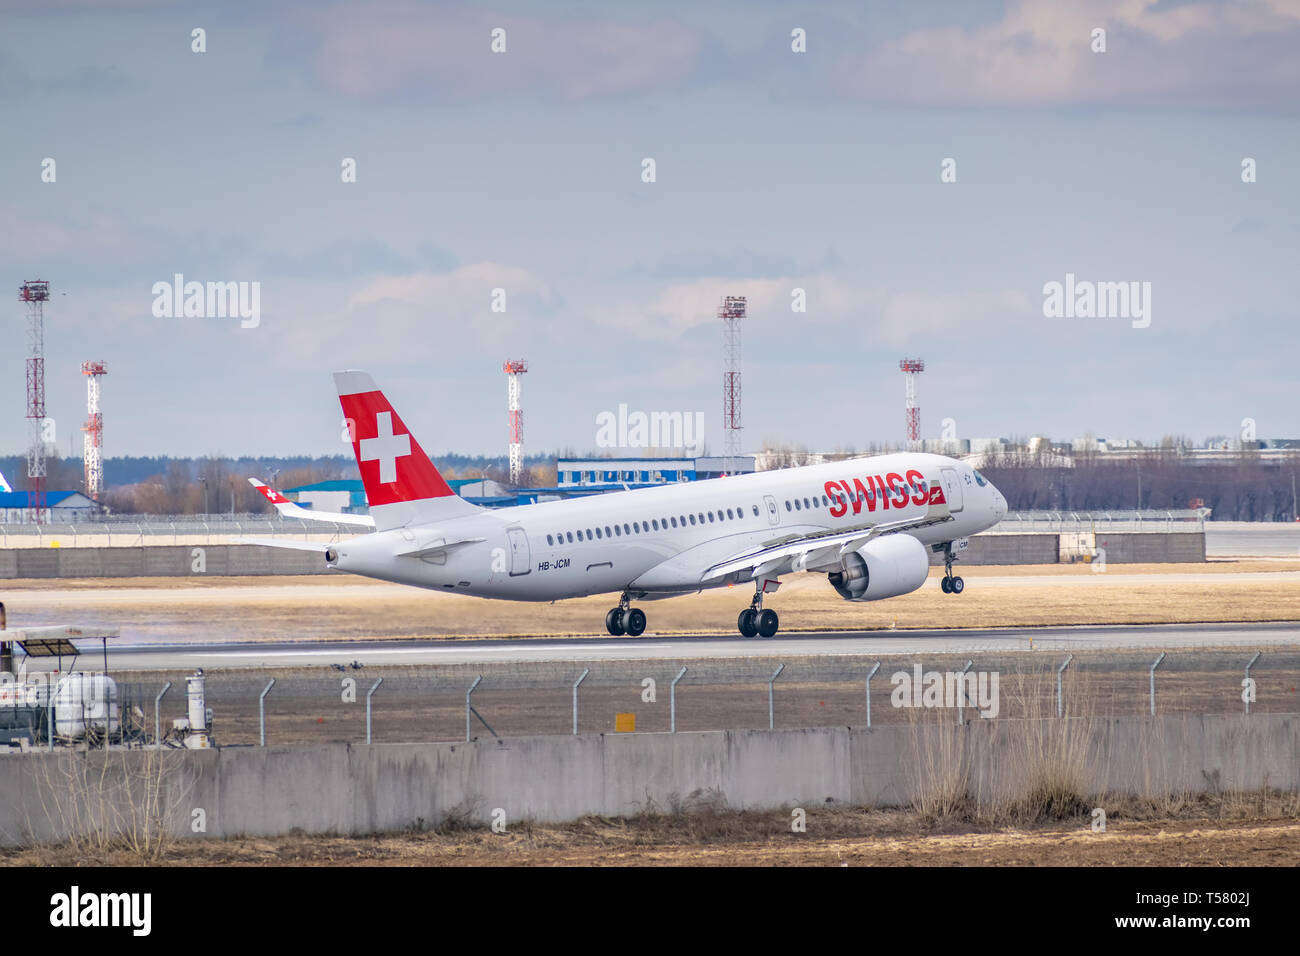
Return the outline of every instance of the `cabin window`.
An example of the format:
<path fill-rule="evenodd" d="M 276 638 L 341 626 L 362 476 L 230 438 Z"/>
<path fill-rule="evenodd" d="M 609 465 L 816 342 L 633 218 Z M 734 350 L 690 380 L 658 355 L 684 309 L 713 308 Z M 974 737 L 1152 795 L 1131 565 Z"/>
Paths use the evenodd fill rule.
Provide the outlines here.
<path fill-rule="evenodd" d="M 733 509 L 729 508 L 727 510 L 727 516 L 728 520 L 734 519 Z"/>
<path fill-rule="evenodd" d="M 567 535 L 567 539 L 568 543 L 573 543 L 574 538 L 572 532 L 568 532 Z"/>
<path fill-rule="evenodd" d="M 554 543 L 552 534 L 547 534 L 547 540 L 548 546 L 552 546 Z"/>
<path fill-rule="evenodd" d="M 756 504 L 752 506 L 753 514 L 756 518 L 760 514 L 758 506 Z"/>
<path fill-rule="evenodd" d="M 796 511 L 801 510 L 800 503 L 799 499 L 794 499 L 794 507 Z"/>
<path fill-rule="evenodd" d="M 595 530 L 596 530 L 596 536 L 598 539 L 602 537 L 601 530 L 598 526 Z"/>
<path fill-rule="evenodd" d="M 592 540 L 592 529 L 586 529 L 587 539 L 588 541 Z"/>
<path fill-rule="evenodd" d="M 785 502 L 785 507 L 788 512 L 793 510 L 792 509 L 791 501 L 787 500 Z"/>
<path fill-rule="evenodd" d="M 689 516 L 690 524 L 693 525 L 696 523 L 696 518 L 694 514 L 693 514 Z"/>

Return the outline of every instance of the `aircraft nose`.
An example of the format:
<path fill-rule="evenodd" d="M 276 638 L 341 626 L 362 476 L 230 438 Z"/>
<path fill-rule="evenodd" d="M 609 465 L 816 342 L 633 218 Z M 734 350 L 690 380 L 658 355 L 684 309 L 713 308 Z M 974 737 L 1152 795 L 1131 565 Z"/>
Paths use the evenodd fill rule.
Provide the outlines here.
<path fill-rule="evenodd" d="M 1000 520 L 1007 514 L 1007 502 L 1003 495 L 995 489 L 993 491 L 993 509 L 996 520 Z"/>

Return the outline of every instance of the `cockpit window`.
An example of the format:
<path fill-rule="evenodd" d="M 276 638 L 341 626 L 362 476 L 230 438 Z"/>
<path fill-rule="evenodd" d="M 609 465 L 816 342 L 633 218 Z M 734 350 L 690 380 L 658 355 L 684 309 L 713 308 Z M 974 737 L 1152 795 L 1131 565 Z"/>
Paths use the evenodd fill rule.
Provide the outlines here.
<path fill-rule="evenodd" d="M 977 483 L 981 487 L 987 486 L 987 481 L 978 470 L 974 470 L 974 477 Z"/>

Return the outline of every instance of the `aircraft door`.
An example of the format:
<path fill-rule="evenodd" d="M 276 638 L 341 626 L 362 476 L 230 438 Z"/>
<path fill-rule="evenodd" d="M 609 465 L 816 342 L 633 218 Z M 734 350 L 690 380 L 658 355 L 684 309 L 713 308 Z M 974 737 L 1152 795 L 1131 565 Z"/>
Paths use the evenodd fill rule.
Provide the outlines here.
<path fill-rule="evenodd" d="M 773 495 L 764 495 L 765 507 L 766 505 L 768 521 L 771 526 L 779 525 L 780 521 L 780 513 Z"/>
<path fill-rule="evenodd" d="M 962 483 L 954 468 L 943 467 L 941 471 L 941 480 L 944 493 L 950 512 L 955 513 L 960 512 L 964 506 Z"/>
<path fill-rule="evenodd" d="M 526 534 L 522 528 L 509 528 L 507 532 L 510 549 L 510 576 L 519 576 L 529 574 L 531 567 L 530 550 Z"/>

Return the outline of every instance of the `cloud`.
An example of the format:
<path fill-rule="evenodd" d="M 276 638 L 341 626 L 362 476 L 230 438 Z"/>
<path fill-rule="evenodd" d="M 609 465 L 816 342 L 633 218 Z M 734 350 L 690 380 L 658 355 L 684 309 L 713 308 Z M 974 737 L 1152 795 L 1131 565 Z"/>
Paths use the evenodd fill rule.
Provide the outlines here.
<path fill-rule="evenodd" d="M 459 103 L 504 94 L 523 94 L 569 102 L 664 91 L 687 82 L 701 67 L 705 35 L 668 18 L 638 24 L 586 17 L 563 20 L 490 15 L 465 6 L 451 8 L 394 2 L 362 5 L 340 5 L 316 11 L 307 24 L 308 40 L 290 35 L 304 28 L 296 19 L 278 42 L 289 57 L 306 57 L 308 69 L 325 89 L 359 101 L 398 100 Z M 505 29 L 506 52 L 491 52 L 492 30 Z"/>
<path fill-rule="evenodd" d="M 1230 0 L 1224 3 L 1158 4 L 1153 0 L 1058 0 L 1050 4 L 1023 0 L 1009 4 L 1001 20 L 972 27 L 946 27 L 915 30 L 835 66 L 833 82 L 841 91 L 858 98 L 883 103 L 940 106 L 1032 106 L 1106 104 L 1177 107 L 1277 109 L 1292 112 L 1300 101 L 1300 66 L 1294 52 L 1300 37 L 1300 6 L 1292 0 Z M 1094 28 L 1106 29 L 1107 53 L 1094 53 L 1090 47 Z"/>
<path fill-rule="evenodd" d="M 676 342 L 696 327 L 715 324 L 719 301 L 723 295 L 747 296 L 747 321 L 763 323 L 796 321 L 819 326 L 851 326 L 855 335 L 886 345 L 908 345 L 938 336 L 962 337 L 970 335 L 985 336 L 989 330 L 1034 315 L 1035 304 L 1023 289 L 973 290 L 957 293 L 940 293 L 855 285 L 834 274 L 823 274 L 766 279 L 712 277 L 669 285 L 648 302 L 624 302 L 589 310 L 585 317 L 596 324 L 616 328 L 632 337 L 660 342 Z M 805 290 L 807 312 L 792 313 L 793 289 Z"/>
<path fill-rule="evenodd" d="M 346 281 L 290 280 L 264 289 L 264 312 L 268 312 L 268 326 L 292 342 L 292 364 L 311 366 L 345 357 L 361 363 L 435 363 L 449 368 L 486 350 L 524 347 L 540 338 L 550 338 L 550 323 L 537 321 L 558 311 L 563 301 L 548 284 L 521 267 L 480 261 L 445 271 L 420 271 L 375 277 L 348 293 Z M 506 290 L 506 312 L 492 312 L 493 289 Z M 283 311 L 270 313 L 267 302 L 279 303 Z M 303 328 L 311 328 L 311 336 L 302 336 Z"/>

